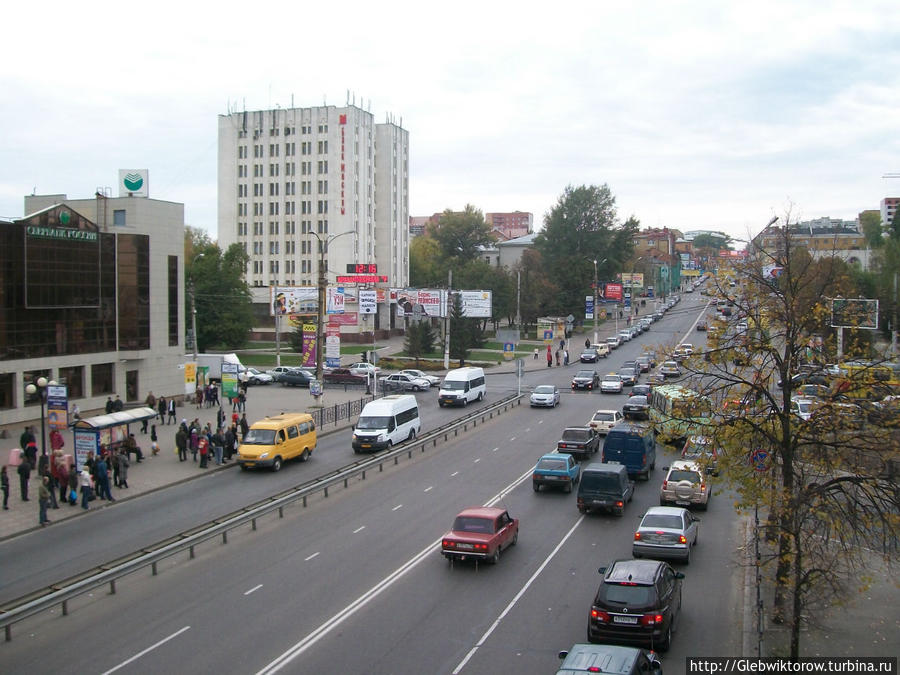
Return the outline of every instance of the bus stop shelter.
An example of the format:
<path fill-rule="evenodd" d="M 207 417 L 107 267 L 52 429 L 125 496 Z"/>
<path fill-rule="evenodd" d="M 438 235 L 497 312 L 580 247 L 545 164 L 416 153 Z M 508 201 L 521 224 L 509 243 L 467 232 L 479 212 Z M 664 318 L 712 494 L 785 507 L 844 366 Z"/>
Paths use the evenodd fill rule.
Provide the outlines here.
<path fill-rule="evenodd" d="M 157 417 L 157 411 L 149 407 L 139 407 L 78 420 L 73 426 L 76 468 L 84 465 L 89 453 L 93 452 L 95 456 L 99 456 L 101 445 L 113 449 L 119 447 L 129 435 L 129 425 Z"/>

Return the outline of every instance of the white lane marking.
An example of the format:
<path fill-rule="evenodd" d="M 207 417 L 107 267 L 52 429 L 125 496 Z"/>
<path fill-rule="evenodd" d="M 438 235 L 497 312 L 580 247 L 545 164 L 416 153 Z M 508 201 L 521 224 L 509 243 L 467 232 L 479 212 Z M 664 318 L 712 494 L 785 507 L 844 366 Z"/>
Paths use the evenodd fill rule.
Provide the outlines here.
<path fill-rule="evenodd" d="M 451 474 L 451 477 L 453 477 L 457 476 L 459 472 L 457 471 L 456 471 Z"/>
<path fill-rule="evenodd" d="M 314 630 L 281 655 L 258 671 L 257 675 L 277 672 L 301 655 L 321 639 L 366 606 L 370 602 L 413 569 L 435 551 L 441 542 L 440 538 L 429 544 L 409 560 Z M 488 501 L 484 506 L 493 506 L 505 497 L 512 490 L 531 476 L 533 470 L 529 469 Z"/>
<path fill-rule="evenodd" d="M 396 511 L 404 507 L 403 506 L 402 504 L 399 505 L 395 506 L 392 510 L 392 511 Z"/>
<path fill-rule="evenodd" d="M 353 535 L 354 534 L 358 533 L 365 529 L 366 526 L 361 526 L 359 527 L 353 531 Z"/>
<path fill-rule="evenodd" d="M 426 493 L 432 490 L 433 488 L 433 486 L 429 486 L 423 491 Z"/>
<path fill-rule="evenodd" d="M 244 593 L 245 596 L 249 595 L 259 589 L 264 585 L 262 584 L 258 584 L 258 585 L 252 588 L 245 592 Z"/>
<path fill-rule="evenodd" d="M 499 448 L 500 447 L 496 447 L 492 449 L 491 452 L 496 452 Z"/>
<path fill-rule="evenodd" d="M 471 650 L 452 672 L 453 675 L 458 675 L 475 653 L 486 641 L 503 620 L 555 556 L 585 518 L 585 515 L 581 515 L 572 527 L 513 598 Z"/>
<path fill-rule="evenodd" d="M 538 423 L 539 424 L 543 424 L 543 420 L 539 420 Z"/>
<path fill-rule="evenodd" d="M 132 657 L 102 674 L 107 675 L 116 671 L 140 658 L 144 655 L 176 637 L 182 633 L 190 629 L 190 626 L 185 626 L 171 635 L 150 646 Z"/>
<path fill-rule="evenodd" d="M 320 552 L 317 552 L 309 556 L 304 559 L 305 561 L 309 561 L 320 555 Z"/>
<path fill-rule="evenodd" d="M 511 437 L 510 440 L 511 442 L 516 440 L 516 437 Z"/>
<path fill-rule="evenodd" d="M 473 463 L 477 463 L 481 461 L 481 458 L 476 458 Z"/>

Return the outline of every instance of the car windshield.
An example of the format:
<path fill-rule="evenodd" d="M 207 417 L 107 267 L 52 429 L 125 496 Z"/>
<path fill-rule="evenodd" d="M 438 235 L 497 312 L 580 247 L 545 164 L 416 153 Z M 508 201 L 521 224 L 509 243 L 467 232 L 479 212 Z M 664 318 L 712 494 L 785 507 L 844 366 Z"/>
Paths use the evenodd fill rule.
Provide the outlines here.
<path fill-rule="evenodd" d="M 593 433 L 591 429 L 564 429 L 562 436 L 562 440 L 569 441 L 588 441 Z"/>
<path fill-rule="evenodd" d="M 554 471 L 567 471 L 567 462 L 561 458 L 544 458 L 539 461 L 536 468 L 541 470 Z"/>
<path fill-rule="evenodd" d="M 619 340 L 615 337 L 610 337 L 608 338 L 607 339 L 607 343 L 617 343 L 618 341 Z"/>
<path fill-rule="evenodd" d="M 596 356 L 596 351 L 592 349 L 588 349 L 590 350 L 585 350 L 582 352 L 582 356 L 585 356 L 592 357 Z"/>
<path fill-rule="evenodd" d="M 583 378 L 592 379 L 594 375 L 593 371 L 583 370 L 582 371 L 578 371 L 575 377 L 578 378 Z"/>
<path fill-rule="evenodd" d="M 615 420 L 615 412 L 596 412 L 592 419 L 594 421 L 611 422 Z"/>
<path fill-rule="evenodd" d="M 459 381 L 451 381 L 445 380 L 441 386 L 441 388 L 446 390 L 453 391 L 465 391 L 465 382 Z"/>
<path fill-rule="evenodd" d="M 534 388 L 534 393 L 539 394 L 554 394 L 554 387 L 549 385 L 542 385 Z"/>
<path fill-rule="evenodd" d="M 261 429 L 253 429 L 251 428 L 241 443 L 248 445 L 274 445 L 275 441 L 275 430 Z"/>
<path fill-rule="evenodd" d="M 699 474 L 697 472 L 689 470 L 671 470 L 667 479 L 667 480 L 677 482 L 686 480 L 692 483 L 700 483 L 701 481 Z"/>
<path fill-rule="evenodd" d="M 633 368 L 623 368 L 619 370 L 619 375 L 627 377 L 631 376 L 635 373 Z"/>
<path fill-rule="evenodd" d="M 644 517 L 640 525 L 641 528 L 657 528 L 682 529 L 683 525 L 681 516 L 677 515 L 649 514 Z"/>
<path fill-rule="evenodd" d="M 491 520 L 485 518 L 473 517 L 459 516 L 455 519 L 452 530 L 473 533 L 493 533 L 493 524 Z"/>
<path fill-rule="evenodd" d="M 678 367 L 677 363 L 673 361 L 668 361 L 664 363 L 662 367 L 668 369 L 677 369 Z"/>
<path fill-rule="evenodd" d="M 807 401 L 796 401 L 798 409 L 801 413 L 805 413 L 810 411 L 811 407 L 811 402 Z"/>
<path fill-rule="evenodd" d="M 384 417 L 360 417 L 356 425 L 356 429 L 370 430 L 381 429 L 386 429 L 391 418 L 386 416 Z"/>

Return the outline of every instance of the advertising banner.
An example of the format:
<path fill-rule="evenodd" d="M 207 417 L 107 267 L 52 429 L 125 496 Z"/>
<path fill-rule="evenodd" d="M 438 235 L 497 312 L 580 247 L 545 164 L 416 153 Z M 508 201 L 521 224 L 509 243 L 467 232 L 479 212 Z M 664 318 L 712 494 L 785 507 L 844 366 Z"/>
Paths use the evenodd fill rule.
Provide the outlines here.
<path fill-rule="evenodd" d="M 585 297 L 585 319 L 593 320 L 594 316 L 594 299 L 592 295 L 590 295 Z"/>
<path fill-rule="evenodd" d="M 832 315 L 831 326 L 860 329 L 877 330 L 878 326 L 878 307 L 879 301 L 875 299 L 850 299 L 834 298 L 832 302 Z"/>
<path fill-rule="evenodd" d="M 238 396 L 238 374 L 239 365 L 235 363 L 231 363 L 223 362 L 221 366 L 221 377 L 222 393 L 226 400 L 230 400 Z"/>
<path fill-rule="evenodd" d="M 51 429 L 56 429 L 62 431 L 68 429 L 68 410 L 67 389 L 67 385 L 48 385 L 47 392 L 47 414 L 48 424 Z"/>
<path fill-rule="evenodd" d="M 315 367 L 316 357 L 316 324 L 303 324 L 302 330 L 303 336 L 302 366 L 311 367 Z"/>
<path fill-rule="evenodd" d="M 331 324 L 326 325 L 325 350 L 325 366 L 329 368 L 336 368 L 340 367 L 340 326 L 335 324 Z"/>
<path fill-rule="evenodd" d="M 344 325 L 349 326 L 358 326 L 358 312 L 345 312 L 342 314 L 337 314 L 329 316 L 329 323 L 333 325 L 342 326 Z"/>
<path fill-rule="evenodd" d="M 461 301 L 462 311 L 462 315 L 467 318 L 492 318 L 492 291 L 478 290 L 474 291 L 460 290 L 459 294 Z"/>
<path fill-rule="evenodd" d="M 623 273 L 618 276 L 620 276 L 622 283 L 625 288 L 630 288 L 634 286 L 643 287 L 643 273 Z"/>
<path fill-rule="evenodd" d="M 439 318 L 445 316 L 446 308 L 446 289 L 405 289 L 397 291 L 397 317 L 411 316 L 418 314 Z"/>
<path fill-rule="evenodd" d="M 358 291 L 359 307 L 360 314 L 375 314 L 377 311 L 377 295 L 375 290 L 371 289 L 362 289 Z"/>
<path fill-rule="evenodd" d="M 605 291 L 604 296 L 607 300 L 620 301 L 623 299 L 623 285 L 620 283 L 607 283 L 605 286 Z"/>
<path fill-rule="evenodd" d="M 184 394 L 187 396 L 193 396 L 196 390 L 197 384 L 197 366 L 196 362 L 189 362 L 184 364 Z"/>
<path fill-rule="evenodd" d="M 75 458 L 76 467 L 83 467 L 88 458 L 89 453 L 93 452 L 95 456 L 99 455 L 100 445 L 99 435 L 94 429 L 74 429 L 74 436 Z"/>
<path fill-rule="evenodd" d="M 333 314 L 342 314 L 344 311 L 345 302 L 344 287 L 329 287 L 326 289 L 327 307 L 326 313 L 330 315 Z"/>
<path fill-rule="evenodd" d="M 318 289 L 314 286 L 303 287 L 291 286 L 270 286 L 270 316 L 281 315 L 317 315 L 318 297 Z"/>

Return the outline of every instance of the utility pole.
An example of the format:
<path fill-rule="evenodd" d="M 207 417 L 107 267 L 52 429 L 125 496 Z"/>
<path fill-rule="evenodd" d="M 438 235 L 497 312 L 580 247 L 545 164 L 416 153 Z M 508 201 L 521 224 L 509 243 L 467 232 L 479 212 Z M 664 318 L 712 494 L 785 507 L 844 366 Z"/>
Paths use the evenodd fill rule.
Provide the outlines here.
<path fill-rule="evenodd" d="M 598 262 L 595 258 L 593 261 L 594 270 L 593 285 L 593 321 L 594 325 L 593 338 L 593 344 L 598 344 L 598 320 L 599 316 L 598 299 Z"/>
<path fill-rule="evenodd" d="M 444 348 L 444 369 L 449 369 L 449 346 L 450 342 L 449 333 L 449 324 L 450 300 L 452 285 L 452 269 L 448 271 L 448 283 L 447 296 L 445 306 L 444 337 L 445 341 Z"/>
<path fill-rule="evenodd" d="M 516 324 L 517 330 L 521 328 L 520 300 L 521 294 L 521 272 L 517 270 L 517 295 L 516 318 Z M 895 276 L 895 296 L 896 294 L 896 274 Z"/>
<path fill-rule="evenodd" d="M 200 258 L 204 257 L 204 253 L 201 253 L 193 258 L 191 270 L 189 289 L 190 293 L 192 322 L 193 344 L 193 359 L 195 363 L 197 362 L 198 350 L 196 318 L 194 276 L 193 266 Z"/>

